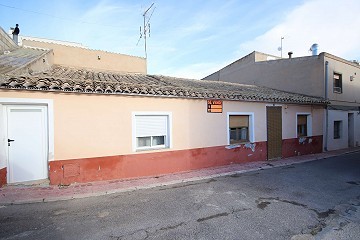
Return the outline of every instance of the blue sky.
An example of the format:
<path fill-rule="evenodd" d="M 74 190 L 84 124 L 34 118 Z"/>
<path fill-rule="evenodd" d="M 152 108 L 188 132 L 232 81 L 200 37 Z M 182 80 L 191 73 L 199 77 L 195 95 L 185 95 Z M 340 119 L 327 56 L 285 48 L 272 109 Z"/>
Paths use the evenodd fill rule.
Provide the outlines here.
<path fill-rule="evenodd" d="M 294 51 L 293 57 L 310 55 L 309 48 L 314 43 L 319 43 L 319 52 L 328 52 L 349 60 L 360 60 L 360 0 L 331 1 L 327 0 L 223 0 L 184 0 L 180 1 L 170 0 L 137 1 L 133 0 L 104 0 L 100 1 L 90 0 L 0 0 L 0 26 L 7 31 L 17 23 L 20 25 L 20 35 L 68 41 L 81 43 L 90 48 L 144 57 L 144 42 L 140 41 L 138 45 L 139 29 L 143 22 L 142 13 L 154 2 L 155 10 L 150 20 L 151 26 L 151 34 L 147 41 L 148 49 L 148 73 L 199 79 L 250 53 L 255 50 L 279 56 L 280 40 L 283 36 L 283 57 L 287 57 L 287 51 Z"/>

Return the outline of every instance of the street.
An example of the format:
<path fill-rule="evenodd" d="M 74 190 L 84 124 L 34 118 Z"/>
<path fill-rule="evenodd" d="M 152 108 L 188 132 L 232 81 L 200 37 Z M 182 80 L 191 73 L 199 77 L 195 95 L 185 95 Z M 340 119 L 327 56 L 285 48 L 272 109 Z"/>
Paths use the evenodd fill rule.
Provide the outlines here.
<path fill-rule="evenodd" d="M 360 152 L 283 167 L 254 171 L 246 173 L 200 181 L 155 188 L 88 198 L 55 202 L 0 206 L 0 239 L 7 239 L 123 239 L 310 239 L 359 239 L 360 233 Z"/>

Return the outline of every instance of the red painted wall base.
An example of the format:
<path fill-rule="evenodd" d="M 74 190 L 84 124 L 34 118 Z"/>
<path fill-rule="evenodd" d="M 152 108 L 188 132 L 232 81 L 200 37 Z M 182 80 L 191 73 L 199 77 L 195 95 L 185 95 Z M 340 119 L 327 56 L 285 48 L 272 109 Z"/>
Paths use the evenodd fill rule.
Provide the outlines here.
<path fill-rule="evenodd" d="M 0 169 L 0 187 L 1 187 L 7 184 L 7 168 L 2 168 L 4 169 Z"/>
<path fill-rule="evenodd" d="M 267 151 L 266 150 L 266 142 L 259 142 L 254 145 L 248 144 L 243 144 L 239 147 L 231 148 L 225 146 L 202 148 L 186 150 L 160 152 L 139 154 L 123 155 L 91 158 L 53 161 L 49 163 L 50 167 L 49 175 L 51 184 L 63 184 L 65 185 L 77 182 L 86 182 L 106 180 L 132 178 L 137 177 L 152 176 L 212 167 L 226 165 L 234 163 L 241 163 L 266 160 Z"/>
<path fill-rule="evenodd" d="M 80 159 L 63 160 L 53 161 L 49 162 L 50 171 L 49 172 L 50 184 L 56 185 L 61 184 L 66 185 L 77 182 L 88 182 L 106 180 L 131 178 L 148 176 L 152 176 L 199 169 L 226 165 L 236 163 L 242 163 L 267 160 L 267 142 L 258 142 L 254 144 L 242 144 L 236 147 L 232 146 L 222 146 L 184 150 L 134 154 Z M 322 136 L 313 136 L 304 138 L 284 139 L 282 143 L 282 157 L 285 158 L 293 156 L 317 153 L 322 152 Z M 7 169 L 0 169 L 0 187 L 7 184 Z"/>
<path fill-rule="evenodd" d="M 317 153 L 321 153 L 322 151 L 323 141 L 323 137 L 322 135 L 320 136 L 316 136 L 300 138 L 291 139 L 287 139 L 283 140 L 282 145 L 282 158 L 285 158 L 294 156 L 312 154 Z"/>

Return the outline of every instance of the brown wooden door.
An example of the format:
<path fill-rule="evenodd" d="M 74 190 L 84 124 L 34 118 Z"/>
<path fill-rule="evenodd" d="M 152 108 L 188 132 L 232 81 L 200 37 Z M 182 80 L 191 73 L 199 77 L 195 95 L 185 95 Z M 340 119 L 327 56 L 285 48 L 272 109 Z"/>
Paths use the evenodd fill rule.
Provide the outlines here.
<path fill-rule="evenodd" d="M 272 160 L 276 159 L 281 158 L 282 154 L 282 107 L 275 107 L 267 106 L 267 158 L 268 160 Z"/>

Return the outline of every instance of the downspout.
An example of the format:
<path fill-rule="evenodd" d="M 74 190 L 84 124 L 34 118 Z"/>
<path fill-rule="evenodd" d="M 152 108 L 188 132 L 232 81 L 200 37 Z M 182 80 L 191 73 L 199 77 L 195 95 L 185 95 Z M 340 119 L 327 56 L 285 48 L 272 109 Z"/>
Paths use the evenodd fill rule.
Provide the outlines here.
<path fill-rule="evenodd" d="M 328 105 L 326 105 L 325 114 L 325 130 L 324 147 L 324 151 L 328 151 Z M 328 100 L 328 61 L 326 61 L 325 64 L 325 98 L 327 102 Z"/>

